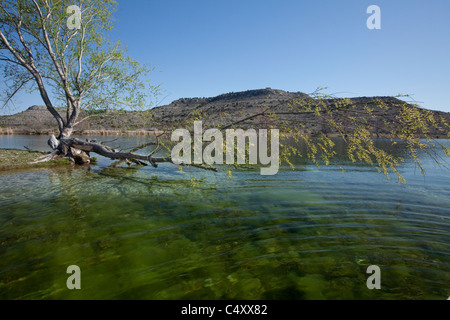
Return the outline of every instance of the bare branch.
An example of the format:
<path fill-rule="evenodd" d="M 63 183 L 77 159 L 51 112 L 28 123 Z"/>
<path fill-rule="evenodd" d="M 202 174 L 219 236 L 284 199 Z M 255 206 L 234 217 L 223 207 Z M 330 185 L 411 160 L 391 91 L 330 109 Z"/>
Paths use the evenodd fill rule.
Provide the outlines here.
<path fill-rule="evenodd" d="M 32 78 L 28 78 L 21 82 L 20 84 L 12 94 L 8 95 L 7 99 L 6 99 L 4 104 L 3 105 L 4 108 L 12 99 L 22 88 L 24 86 L 30 81 L 32 80 Z"/>

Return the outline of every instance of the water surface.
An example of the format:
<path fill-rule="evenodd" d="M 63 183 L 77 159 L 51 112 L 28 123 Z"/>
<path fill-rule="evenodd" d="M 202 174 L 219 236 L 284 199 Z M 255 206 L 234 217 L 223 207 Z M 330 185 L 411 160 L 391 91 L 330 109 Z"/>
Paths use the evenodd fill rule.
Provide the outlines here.
<path fill-rule="evenodd" d="M 445 299 L 449 297 L 450 268 L 450 171 L 436 166 L 431 160 L 424 161 L 428 173 L 425 177 L 410 163 L 403 164 L 401 170 L 407 180 L 406 185 L 387 179 L 372 168 L 359 164 L 345 164 L 346 173 L 341 171 L 340 164 L 318 168 L 299 160 L 295 171 L 283 167 L 277 176 L 261 177 L 258 170 L 235 170 L 230 180 L 225 169 L 216 174 L 186 167 L 181 171 L 173 165 L 164 164 L 157 168 L 110 168 L 111 161 L 100 157 L 98 165 L 89 167 L 42 169 L 0 174 L 0 299 Z M 47 137 L 0 137 L 0 148 L 20 148 L 24 146 L 45 150 Z M 71 264 L 81 267 L 82 291 L 68 291 L 66 270 Z M 375 264 L 382 269 L 382 290 L 367 290 L 367 267 Z M 139 143 L 139 138 L 123 138 L 111 143 L 123 148 Z"/>

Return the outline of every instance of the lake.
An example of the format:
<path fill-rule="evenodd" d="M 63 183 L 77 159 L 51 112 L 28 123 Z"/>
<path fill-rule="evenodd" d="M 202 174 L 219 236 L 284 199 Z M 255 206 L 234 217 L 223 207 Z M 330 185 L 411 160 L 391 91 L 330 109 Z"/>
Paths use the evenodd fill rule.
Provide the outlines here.
<path fill-rule="evenodd" d="M 399 183 L 395 177 L 389 180 L 375 169 L 362 164 L 345 162 L 340 156 L 336 165 L 319 167 L 297 158 L 295 171 L 283 166 L 277 176 L 261 176 L 258 170 L 234 169 L 230 179 L 226 168 L 216 173 L 164 164 L 157 168 L 113 168 L 110 160 L 99 157 L 98 164 L 88 167 L 68 167 L 0 173 L 0 299 L 291 299 L 447 299 L 450 295 L 450 170 L 438 166 L 430 159 L 423 159 L 428 173 L 424 177 L 411 161 L 401 165 L 400 170 L 408 183 Z M 24 136 L 0 136 L 0 148 L 24 148 L 46 150 L 46 137 Z M 81 290 L 69 291 L 66 286 L 67 266 L 76 265 L 81 269 Z M 373 264 L 381 268 L 381 290 L 368 290 L 366 269 Z M 108 144 L 124 149 L 143 142 L 142 138 L 126 137 Z M 400 154 L 405 151 L 400 145 L 394 152 Z M 450 140 L 440 141 L 450 147 Z"/>

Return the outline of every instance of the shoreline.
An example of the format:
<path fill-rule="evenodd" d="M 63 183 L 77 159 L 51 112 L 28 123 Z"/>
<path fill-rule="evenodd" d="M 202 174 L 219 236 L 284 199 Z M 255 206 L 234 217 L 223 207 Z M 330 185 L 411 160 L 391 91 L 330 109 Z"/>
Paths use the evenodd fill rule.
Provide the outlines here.
<path fill-rule="evenodd" d="M 144 136 L 159 135 L 165 132 L 161 130 L 153 130 L 149 131 L 145 130 L 135 130 L 131 131 L 125 130 L 83 130 L 81 131 L 74 131 L 72 135 L 83 136 Z M 35 136 L 41 136 L 45 135 L 47 136 L 56 135 L 59 133 L 54 130 L 17 130 L 10 128 L 0 128 L 0 136 L 12 136 L 16 135 Z"/>
<path fill-rule="evenodd" d="M 122 130 L 84 130 L 80 131 L 74 131 L 72 135 L 75 136 L 121 136 L 127 137 L 128 136 L 155 136 L 166 135 L 170 134 L 170 130 L 165 131 L 161 130 L 136 130 L 132 131 Z M 36 131 L 16 130 L 9 128 L 0 128 L 0 136 L 48 136 L 57 135 L 59 132 L 52 130 L 40 130 Z M 373 139 L 400 139 L 397 137 L 393 137 L 389 135 L 379 134 L 372 134 L 371 137 Z M 438 135 L 440 136 L 429 137 L 432 139 L 442 140 L 446 140 L 450 139 L 450 135 Z M 327 137 L 332 138 L 342 138 L 339 134 L 328 134 Z M 312 134 L 311 137 L 317 137 L 322 136 L 319 134 Z M 423 136 L 419 136 L 418 139 L 427 139 Z M 287 136 L 293 136 L 291 133 Z"/>

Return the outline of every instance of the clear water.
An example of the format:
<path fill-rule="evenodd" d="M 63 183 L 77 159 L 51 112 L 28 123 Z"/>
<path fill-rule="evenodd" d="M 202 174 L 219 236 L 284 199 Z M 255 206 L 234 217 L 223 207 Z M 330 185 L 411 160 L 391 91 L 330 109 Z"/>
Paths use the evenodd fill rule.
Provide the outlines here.
<path fill-rule="evenodd" d="M 64 168 L 14 172 L 0 174 L 0 299 L 441 299 L 450 297 L 450 170 L 436 167 L 431 161 L 424 161 L 428 171 L 425 177 L 409 162 L 400 169 L 407 179 L 407 185 L 388 179 L 371 168 L 361 165 L 346 165 L 343 173 L 339 166 L 317 167 L 299 162 L 295 171 L 284 168 L 275 177 L 261 177 L 259 171 L 236 170 L 231 180 L 225 171 L 216 174 L 188 168 L 182 172 L 172 165 L 162 165 L 158 168 L 126 169 L 108 167 L 111 162 L 100 157 L 98 165 L 87 168 Z M 46 150 L 46 137 L 0 137 L 0 148 L 20 148 L 24 146 Z M 66 268 L 77 264 L 81 269 L 81 291 L 69 291 L 66 286 Z M 368 291 L 366 270 L 371 264 L 381 267 L 381 290 Z M 137 144 L 137 138 L 126 138 L 111 143 L 123 148 Z"/>

